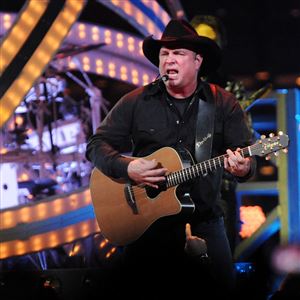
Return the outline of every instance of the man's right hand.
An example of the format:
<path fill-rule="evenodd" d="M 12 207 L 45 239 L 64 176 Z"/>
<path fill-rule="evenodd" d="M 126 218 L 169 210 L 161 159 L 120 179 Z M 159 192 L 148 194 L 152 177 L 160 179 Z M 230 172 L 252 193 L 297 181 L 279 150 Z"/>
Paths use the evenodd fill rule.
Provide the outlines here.
<path fill-rule="evenodd" d="M 139 158 L 130 162 L 127 170 L 129 178 L 133 180 L 136 184 L 141 185 L 146 185 L 150 186 L 154 188 L 158 188 L 158 185 L 156 183 L 164 181 L 167 170 L 166 168 L 157 168 L 158 164 L 158 163 L 155 159 L 151 160 L 148 160 L 143 158 Z"/>

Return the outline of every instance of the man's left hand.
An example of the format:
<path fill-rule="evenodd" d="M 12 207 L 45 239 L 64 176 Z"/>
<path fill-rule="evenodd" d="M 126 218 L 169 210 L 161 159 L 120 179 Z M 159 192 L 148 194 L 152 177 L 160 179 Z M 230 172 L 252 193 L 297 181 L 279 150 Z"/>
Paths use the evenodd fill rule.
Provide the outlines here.
<path fill-rule="evenodd" d="M 242 157 L 240 153 L 240 148 L 237 148 L 234 152 L 229 149 L 226 151 L 228 156 L 224 158 L 224 168 L 233 175 L 239 177 L 243 177 L 247 175 L 250 171 L 251 163 L 250 157 L 246 158 Z"/>

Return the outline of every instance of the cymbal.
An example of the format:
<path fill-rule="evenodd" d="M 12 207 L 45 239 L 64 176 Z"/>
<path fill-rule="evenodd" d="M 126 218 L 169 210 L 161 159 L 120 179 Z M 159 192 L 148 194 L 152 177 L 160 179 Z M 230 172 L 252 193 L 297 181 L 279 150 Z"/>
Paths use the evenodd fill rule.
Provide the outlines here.
<path fill-rule="evenodd" d="M 67 57 L 76 55 L 81 53 L 84 52 L 96 49 L 102 47 L 106 45 L 106 43 L 99 43 L 97 44 L 80 46 L 76 45 L 69 46 L 65 48 L 59 50 L 56 55 L 55 55 L 53 60 L 62 59 Z"/>

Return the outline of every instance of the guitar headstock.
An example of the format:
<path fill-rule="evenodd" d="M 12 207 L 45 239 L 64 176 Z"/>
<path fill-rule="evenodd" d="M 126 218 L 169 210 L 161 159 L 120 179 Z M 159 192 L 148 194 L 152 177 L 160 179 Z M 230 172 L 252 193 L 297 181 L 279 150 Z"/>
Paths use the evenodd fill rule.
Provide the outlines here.
<path fill-rule="evenodd" d="M 278 151 L 282 150 L 287 153 L 287 148 L 289 144 L 289 139 L 288 135 L 284 134 L 283 132 L 279 132 L 277 136 L 276 136 L 272 133 L 267 137 L 263 135 L 261 137 L 255 144 L 251 146 L 251 154 L 263 157 L 264 156 L 269 157 L 267 156 L 273 153 L 273 154 L 278 155 Z"/>

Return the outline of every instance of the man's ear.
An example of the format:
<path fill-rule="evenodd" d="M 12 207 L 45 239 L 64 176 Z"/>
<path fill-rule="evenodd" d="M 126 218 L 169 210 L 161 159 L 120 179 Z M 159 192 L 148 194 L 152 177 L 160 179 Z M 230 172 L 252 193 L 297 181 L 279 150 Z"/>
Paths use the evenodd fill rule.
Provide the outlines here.
<path fill-rule="evenodd" d="M 202 63 L 203 59 L 203 58 L 200 54 L 196 54 L 195 59 L 195 60 L 197 64 L 198 69 L 199 69 Z"/>

